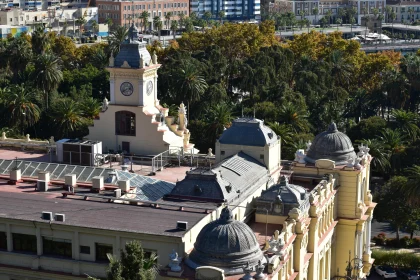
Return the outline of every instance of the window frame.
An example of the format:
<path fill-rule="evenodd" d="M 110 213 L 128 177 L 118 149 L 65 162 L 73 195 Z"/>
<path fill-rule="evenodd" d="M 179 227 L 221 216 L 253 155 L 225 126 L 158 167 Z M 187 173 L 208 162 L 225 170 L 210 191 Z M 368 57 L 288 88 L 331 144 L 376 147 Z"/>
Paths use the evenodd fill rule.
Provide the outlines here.
<path fill-rule="evenodd" d="M 95 261 L 98 262 L 108 262 L 107 253 L 109 253 L 113 254 L 113 245 L 111 244 L 99 243 L 95 243 Z M 106 252 L 106 249 L 110 249 L 109 252 Z M 106 248 L 107 247 L 109 248 Z"/>
<path fill-rule="evenodd" d="M 128 136 L 136 136 L 136 114 L 132 112 L 128 111 L 119 111 L 115 112 L 115 135 Z"/>
<path fill-rule="evenodd" d="M 37 238 L 35 235 L 25 234 L 16 233 L 12 233 L 13 251 L 15 252 L 31 254 L 37 254 Z M 30 244 L 28 243 L 33 242 L 35 243 Z M 21 247 L 18 250 L 17 247 Z M 18 243 L 16 242 L 21 241 Z"/>
<path fill-rule="evenodd" d="M 72 252 L 73 254 L 72 247 L 72 240 L 70 239 L 63 239 L 44 236 L 42 236 L 42 241 L 43 255 L 48 256 L 64 258 L 69 258 L 71 259 L 73 257 Z"/>

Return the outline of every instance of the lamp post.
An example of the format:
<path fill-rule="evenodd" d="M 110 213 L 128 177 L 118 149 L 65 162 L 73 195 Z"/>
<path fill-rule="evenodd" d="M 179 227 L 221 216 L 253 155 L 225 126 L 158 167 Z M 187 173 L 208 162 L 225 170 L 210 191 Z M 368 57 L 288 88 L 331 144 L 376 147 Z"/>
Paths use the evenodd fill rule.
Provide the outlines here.
<path fill-rule="evenodd" d="M 348 264 L 346 268 L 347 275 L 345 276 L 351 279 L 355 279 L 358 280 L 360 268 L 361 270 L 363 267 L 363 260 L 359 258 L 357 257 L 359 256 L 355 256 L 355 258 L 351 259 L 351 251 L 349 251 L 349 259 Z M 352 274 L 353 270 L 356 270 L 356 274 L 354 278 L 353 278 Z"/>

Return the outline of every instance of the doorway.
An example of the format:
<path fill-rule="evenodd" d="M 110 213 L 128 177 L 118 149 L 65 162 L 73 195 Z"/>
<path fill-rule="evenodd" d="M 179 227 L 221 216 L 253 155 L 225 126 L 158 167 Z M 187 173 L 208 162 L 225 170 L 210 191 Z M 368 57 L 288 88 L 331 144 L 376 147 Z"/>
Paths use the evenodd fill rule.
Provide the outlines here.
<path fill-rule="evenodd" d="M 122 150 L 125 154 L 129 154 L 130 152 L 130 142 L 124 142 L 123 140 L 122 145 Z"/>

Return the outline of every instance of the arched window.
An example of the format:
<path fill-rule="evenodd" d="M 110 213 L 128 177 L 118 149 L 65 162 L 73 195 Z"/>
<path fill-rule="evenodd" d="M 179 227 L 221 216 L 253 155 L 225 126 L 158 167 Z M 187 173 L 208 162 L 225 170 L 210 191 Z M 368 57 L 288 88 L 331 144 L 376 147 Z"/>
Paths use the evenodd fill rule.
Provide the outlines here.
<path fill-rule="evenodd" d="M 115 113 L 115 127 L 116 135 L 136 136 L 135 119 L 135 114 L 131 112 L 127 111 L 119 111 Z"/>

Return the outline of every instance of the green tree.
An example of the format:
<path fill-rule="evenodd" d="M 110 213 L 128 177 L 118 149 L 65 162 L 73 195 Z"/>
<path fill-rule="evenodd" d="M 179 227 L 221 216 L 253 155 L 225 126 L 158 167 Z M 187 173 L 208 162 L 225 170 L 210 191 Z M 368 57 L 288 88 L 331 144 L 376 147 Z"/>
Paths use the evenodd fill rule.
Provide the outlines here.
<path fill-rule="evenodd" d="M 206 90 L 208 85 L 201 72 L 199 68 L 195 65 L 187 61 L 180 64 L 178 69 L 176 72 L 175 84 L 177 88 L 176 92 L 177 92 L 178 99 L 186 99 L 188 102 L 188 119 L 190 119 L 190 103 L 198 102 Z"/>
<path fill-rule="evenodd" d="M 92 97 L 83 100 L 81 107 L 82 105 L 83 116 L 84 116 L 89 119 L 93 119 L 98 117 L 100 112 L 101 112 L 101 106 L 100 102 Z"/>
<path fill-rule="evenodd" d="M 387 128 L 382 131 L 379 137 L 380 142 L 381 141 L 390 157 L 391 175 L 393 175 L 400 170 L 401 166 L 401 156 L 405 151 L 405 143 L 406 145 L 405 137 L 399 129 L 394 130 Z"/>
<path fill-rule="evenodd" d="M 319 14 L 319 10 L 318 7 L 316 7 L 312 9 L 312 13 L 315 17 L 315 24 L 318 24 L 318 22 L 317 18 Z"/>
<path fill-rule="evenodd" d="M 52 91 L 56 90 L 62 80 L 63 80 L 62 63 L 61 59 L 52 53 L 46 53 L 38 56 L 35 62 L 35 67 L 36 71 L 33 72 L 34 76 L 34 80 L 38 88 L 43 91 L 47 109 L 48 111 L 49 105 L 49 95 Z"/>
<path fill-rule="evenodd" d="M 50 41 L 48 35 L 44 30 L 43 24 L 39 24 L 38 26 L 37 24 L 32 34 L 31 39 L 32 49 L 33 53 L 38 55 L 44 53 L 47 49 L 49 45 Z"/>
<path fill-rule="evenodd" d="M 307 132 L 309 129 L 309 124 L 307 120 L 307 114 L 306 109 L 300 106 L 296 106 L 296 104 L 291 102 L 286 102 L 279 107 L 278 115 L 280 122 L 290 125 L 292 129 L 295 133 L 300 132 Z"/>
<path fill-rule="evenodd" d="M 82 26 L 83 26 L 87 23 L 87 19 L 86 21 L 85 17 L 80 17 L 76 20 L 76 24 L 79 25 L 79 29 L 78 34 L 79 32 L 79 37 L 81 37 L 82 33 Z"/>
<path fill-rule="evenodd" d="M 209 26 L 210 19 L 211 19 L 213 15 L 212 15 L 210 11 L 206 11 L 205 13 L 204 11 L 203 18 L 205 20 L 206 24 L 206 26 Z"/>
<path fill-rule="evenodd" d="M 180 28 L 184 28 L 185 24 L 185 15 L 182 11 L 179 15 L 178 13 L 179 22 L 179 26 Z"/>
<path fill-rule="evenodd" d="M 339 25 L 343 24 L 342 23 L 342 19 L 340 18 L 336 18 L 337 30 L 338 30 Z"/>
<path fill-rule="evenodd" d="M 105 22 L 105 23 L 108 27 L 108 37 L 109 35 L 109 34 L 113 25 L 113 21 L 112 18 L 107 18 Z"/>
<path fill-rule="evenodd" d="M 125 41 L 128 36 L 128 29 L 124 26 L 116 26 L 111 32 L 109 38 L 109 46 L 111 54 L 115 57 L 118 53 L 119 53 L 121 44 Z"/>
<path fill-rule="evenodd" d="M 167 12 L 167 14 L 165 16 L 165 23 L 166 29 L 169 29 L 170 20 L 172 16 L 172 12 Z"/>
<path fill-rule="evenodd" d="M 147 29 L 149 16 L 150 16 L 149 12 L 145 11 L 143 11 L 140 15 L 141 21 L 142 19 L 142 24 L 144 32 L 145 33 Z"/>
<path fill-rule="evenodd" d="M 23 85 L 14 85 L 9 87 L 5 93 L 3 103 L 6 107 L 8 111 L 9 115 L 9 121 L 11 125 L 15 125 L 19 124 L 19 128 L 23 136 L 24 132 L 24 129 L 29 126 L 33 125 L 39 121 L 41 112 L 39 108 L 35 102 L 35 93 L 31 87 L 26 86 L 22 84 Z"/>
<path fill-rule="evenodd" d="M 209 137 L 211 138 L 212 142 L 215 142 L 217 138 L 221 135 L 226 128 L 230 127 L 233 118 L 230 104 L 220 103 L 209 109 L 207 113 L 208 133 Z"/>
<path fill-rule="evenodd" d="M 91 26 L 93 34 L 97 34 L 96 33 L 98 30 L 99 25 L 98 24 L 96 21 L 97 20 L 93 20 L 91 23 Z"/>
<path fill-rule="evenodd" d="M 83 116 L 83 112 L 81 106 L 75 101 L 71 99 L 63 99 L 55 103 L 52 109 L 51 116 L 54 125 L 56 129 L 58 135 L 62 138 L 67 137 L 71 137 L 75 131 L 76 132 L 82 128 L 87 123 L 85 118 Z"/>
<path fill-rule="evenodd" d="M 178 24 L 176 20 L 172 20 L 171 25 L 171 30 L 173 34 L 173 38 L 175 41 L 176 37 L 176 33 L 178 28 Z"/>
<path fill-rule="evenodd" d="M 400 110 L 396 109 L 392 111 L 391 115 L 395 120 L 399 129 L 406 135 L 408 136 L 407 138 L 411 139 L 413 142 L 420 134 L 420 130 L 417 124 L 419 121 L 419 114 L 408 111 Z"/>
<path fill-rule="evenodd" d="M 223 19 L 224 19 L 226 15 L 225 11 L 221 10 L 218 12 L 218 16 L 221 24 L 223 24 Z"/>
<path fill-rule="evenodd" d="M 131 241 L 126 243 L 124 250 L 121 250 L 121 258 L 119 259 L 114 256 L 110 254 L 107 255 L 110 262 L 107 272 L 107 280 L 151 280 L 156 278 L 157 272 L 157 268 L 156 264 L 157 260 L 157 256 L 153 252 L 150 257 L 146 257 L 146 255 L 139 241 Z M 96 278 L 89 277 L 89 279 L 94 279 Z"/>

